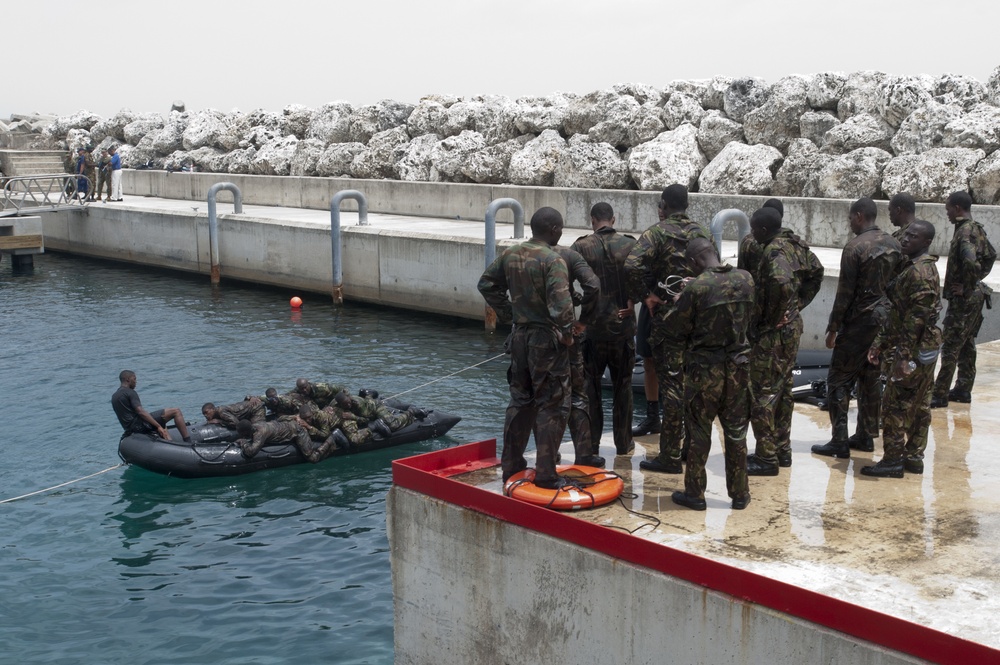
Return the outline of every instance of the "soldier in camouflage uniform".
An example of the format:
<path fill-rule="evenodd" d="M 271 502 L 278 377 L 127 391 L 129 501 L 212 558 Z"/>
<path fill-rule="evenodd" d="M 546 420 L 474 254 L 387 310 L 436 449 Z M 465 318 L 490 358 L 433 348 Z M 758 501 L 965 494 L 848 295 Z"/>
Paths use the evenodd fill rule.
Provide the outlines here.
<path fill-rule="evenodd" d="M 341 391 L 334 397 L 337 408 L 346 413 L 351 413 L 360 421 L 367 421 L 369 428 L 375 433 L 387 438 L 394 432 L 410 424 L 414 419 L 414 413 L 410 411 L 395 411 L 391 409 L 380 400 L 367 397 L 354 396 L 350 395 L 345 391 Z"/>
<path fill-rule="evenodd" d="M 503 448 L 501 462 L 504 481 L 527 467 L 524 453 L 530 434 L 534 431 L 537 453 L 534 484 L 546 488 L 559 488 L 565 483 L 555 470 L 556 457 L 568 418 L 571 391 L 568 347 L 574 343 L 572 330 L 574 317 L 566 263 L 553 249 L 562 235 L 563 221 L 561 214 L 552 208 L 542 207 L 531 218 L 532 239 L 505 250 L 484 272 L 477 286 L 489 306 L 496 311 L 499 324 L 513 324 L 509 347 L 511 356 L 508 378 L 511 398 L 505 416 Z"/>
<path fill-rule="evenodd" d="M 890 200 L 888 206 L 890 223 L 896 228 L 891 234 L 898 242 L 902 243 L 902 239 L 909 224 L 915 220 L 915 202 L 913 198 L 909 193 L 903 192 L 894 195 Z"/>
<path fill-rule="evenodd" d="M 208 423 L 222 424 L 229 429 L 236 429 L 239 420 L 247 420 L 253 423 L 265 421 L 266 409 L 264 403 L 257 397 L 249 397 L 245 401 L 223 406 L 217 406 L 210 402 L 203 404 L 202 413 Z"/>
<path fill-rule="evenodd" d="M 762 246 L 757 242 L 752 233 L 749 233 L 740 239 L 738 253 L 738 261 L 737 266 L 739 269 L 748 271 L 756 280 L 756 271 L 762 255 Z M 778 212 L 780 218 L 783 218 L 783 203 L 778 198 L 772 198 L 767 200 L 762 204 L 762 208 L 769 208 Z"/>
<path fill-rule="evenodd" d="M 307 401 L 298 393 L 293 391 L 279 395 L 274 387 L 266 389 L 263 401 L 271 412 L 278 415 L 296 415 L 301 407 Z"/>
<path fill-rule="evenodd" d="M 660 203 L 663 219 L 643 233 L 629 254 L 625 266 L 629 292 L 635 302 L 643 301 L 652 314 L 652 325 L 649 339 L 657 375 L 662 416 L 658 457 L 640 462 L 640 467 L 645 470 L 679 474 L 683 472 L 681 459 L 684 436 L 684 340 L 678 337 L 674 317 L 673 298 L 659 285 L 669 278 L 692 276 L 690 266 L 685 257 L 688 242 L 695 238 L 709 239 L 702 228 L 686 216 L 688 202 L 687 189 L 680 185 L 671 185 L 662 192 Z"/>
<path fill-rule="evenodd" d="M 942 334 L 936 325 L 940 310 L 940 278 L 936 265 L 937 257 L 928 254 L 927 249 L 936 234 L 933 225 L 923 220 L 913 220 L 906 228 L 901 245 L 905 258 L 898 264 L 896 275 L 889 285 L 888 296 L 892 305 L 886 325 L 882 327 L 868 354 L 870 363 L 878 364 L 880 355 L 887 350 L 894 349 L 894 359 L 883 394 L 883 457 L 877 464 L 861 468 L 862 475 L 903 478 L 904 470 L 913 473 L 923 473 L 923 458 L 931 416 L 930 407 L 931 387 Z"/>
<path fill-rule="evenodd" d="M 749 421 L 749 345 L 746 334 L 754 302 L 754 283 L 749 273 L 720 263 L 714 245 L 708 239 L 696 238 L 687 244 L 687 255 L 699 275 L 686 285 L 678 297 L 674 308 L 673 319 L 679 337 L 684 340 L 686 348 L 686 415 L 690 438 L 684 491 L 673 492 L 671 499 L 676 503 L 696 510 L 705 510 L 704 492 L 707 484 L 705 468 L 711 445 L 712 425 L 717 415 L 722 423 L 727 489 L 734 509 L 744 509 L 750 501 L 746 468 L 746 437 Z"/>
<path fill-rule="evenodd" d="M 868 351 L 887 315 L 886 287 L 901 256 L 899 242 L 876 226 L 877 208 L 872 198 L 861 198 L 851 205 L 849 216 L 850 229 L 857 236 L 850 240 L 843 250 L 837 292 L 829 320 L 826 346 L 834 349 L 828 374 L 829 410 L 832 427 L 832 438 L 830 443 L 812 446 L 812 453 L 841 458 L 850 458 L 850 448 L 869 452 L 874 450 L 873 437 L 878 436 L 881 395 L 880 368 L 868 362 Z M 852 388 L 857 384 L 858 394 L 858 420 L 856 433 L 848 438 L 848 411 Z"/>
<path fill-rule="evenodd" d="M 336 395 L 343 391 L 347 391 L 346 386 L 322 382 L 311 382 L 303 377 L 296 380 L 296 388 L 294 392 L 298 393 L 304 401 L 312 402 L 318 409 L 322 409 L 332 404 Z"/>
<path fill-rule="evenodd" d="M 100 159 L 97 163 L 97 184 L 95 190 L 96 200 L 101 200 L 102 196 L 102 190 L 106 189 L 107 199 L 110 199 L 111 192 L 110 157 L 107 149 L 102 149 Z"/>
<path fill-rule="evenodd" d="M 631 382 L 635 360 L 635 341 L 636 327 L 633 301 L 627 296 L 625 262 L 636 241 L 632 236 L 617 233 L 614 227 L 615 219 L 613 210 L 609 204 L 601 202 L 592 207 L 591 222 L 594 233 L 580 238 L 572 245 L 583 257 L 600 279 L 600 293 L 598 299 L 582 305 L 580 320 L 586 327 L 583 350 L 590 415 L 591 439 L 596 446 L 603 434 L 604 418 L 602 402 L 602 378 L 607 368 L 610 372 L 613 395 L 612 423 L 614 443 L 618 454 L 628 454 L 633 450 L 632 429 L 633 395 Z"/>
<path fill-rule="evenodd" d="M 347 449 L 353 446 L 360 446 L 370 441 L 373 437 L 372 432 L 367 428 L 358 429 L 357 421 L 353 417 L 345 419 L 345 413 L 336 407 L 328 407 L 322 410 L 317 410 L 310 404 L 306 404 L 300 410 L 298 416 L 300 423 L 313 441 L 318 441 L 328 446 L 325 452 L 330 453 L 337 449 Z"/>
<path fill-rule="evenodd" d="M 568 420 L 568 426 L 574 446 L 575 456 L 574 464 L 603 467 L 605 463 L 604 458 L 598 455 L 600 442 L 600 433 L 596 439 L 592 439 L 592 426 L 590 418 L 590 408 L 582 348 L 583 326 L 574 322 L 574 344 L 568 348 L 571 380 L 571 404 Z M 552 248 L 563 258 L 567 265 L 571 296 L 574 306 L 590 306 L 599 295 L 601 286 L 599 279 L 581 254 L 569 247 L 556 245 Z M 573 288 L 574 283 L 580 284 L 582 294 Z"/>
<path fill-rule="evenodd" d="M 788 229 L 781 227 L 782 216 L 773 208 L 760 208 L 751 218 L 752 234 L 759 248 L 760 256 L 755 272 L 751 273 L 756 285 L 755 304 L 748 336 L 753 346 L 750 365 L 751 421 L 756 441 L 756 452 L 747 459 L 747 471 L 749 475 L 773 476 L 778 474 L 779 468 L 791 466 L 790 430 L 793 410 L 793 371 L 803 327 L 800 311 L 814 299 L 822 284 L 823 267 L 808 245 Z"/>
<path fill-rule="evenodd" d="M 949 220 L 954 226 L 954 234 L 950 246 L 943 291 L 943 297 L 949 301 L 944 323 L 944 335 L 940 368 L 933 389 L 932 408 L 946 406 L 949 401 L 971 403 L 971 391 L 975 380 L 977 355 L 975 340 L 983 320 L 982 306 L 992 306 L 988 296 L 992 291 L 981 282 L 993 268 L 993 262 L 986 258 L 990 245 L 982 226 L 973 220 L 970 215 L 972 200 L 967 192 L 953 192 L 946 202 L 946 212 Z M 957 366 L 957 378 L 953 389 L 949 390 Z"/>
<path fill-rule="evenodd" d="M 297 416 L 281 416 L 277 419 L 260 423 L 252 423 L 247 420 L 240 420 L 237 426 L 237 431 L 241 437 L 237 442 L 241 449 L 243 456 L 250 460 L 263 446 L 271 444 L 294 444 L 304 456 L 312 462 L 321 461 L 325 455 L 319 455 L 313 448 L 308 434 L 298 421 Z"/>

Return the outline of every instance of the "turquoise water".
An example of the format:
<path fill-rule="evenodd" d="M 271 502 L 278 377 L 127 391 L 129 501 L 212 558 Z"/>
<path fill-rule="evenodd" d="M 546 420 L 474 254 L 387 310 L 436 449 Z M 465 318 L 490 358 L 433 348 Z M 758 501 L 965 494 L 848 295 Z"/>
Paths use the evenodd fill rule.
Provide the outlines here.
<path fill-rule="evenodd" d="M 229 479 L 179 480 L 124 466 L 57 490 L 0 505 L 0 652 L 11 663 L 392 663 L 393 608 L 384 504 L 393 459 L 479 439 L 499 437 L 507 394 L 503 358 L 406 394 L 412 403 L 446 409 L 464 416 L 448 438 Z M 269 387 L 290 388 L 298 376 L 343 380 L 353 387 L 372 386 L 387 397 L 498 356 L 503 340 L 484 333 L 478 323 L 350 304 L 338 310 L 319 294 L 307 294 L 300 315 L 289 311 L 290 292 L 231 283 L 213 289 L 205 276 L 194 277 L 58 255 L 39 255 L 30 274 L 13 275 L 7 257 L 0 266 L 0 441 L 6 461 L 0 470 L 0 501 L 116 466 L 120 428 L 109 405 L 120 369 L 134 369 L 144 406 L 151 409 L 178 405 L 191 422 L 205 401 L 230 402 Z"/>

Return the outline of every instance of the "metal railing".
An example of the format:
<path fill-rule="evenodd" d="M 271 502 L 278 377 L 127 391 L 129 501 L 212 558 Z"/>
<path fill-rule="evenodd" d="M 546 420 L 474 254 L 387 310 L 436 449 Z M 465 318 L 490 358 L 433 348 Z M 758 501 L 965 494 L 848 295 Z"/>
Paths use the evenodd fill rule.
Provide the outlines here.
<path fill-rule="evenodd" d="M 344 199 L 351 199 L 357 201 L 359 212 L 359 226 L 368 225 L 368 206 L 366 197 L 362 192 L 355 190 L 343 190 L 333 196 L 330 203 L 331 227 L 332 286 L 331 293 L 333 303 L 337 305 L 343 304 L 343 276 L 341 238 L 340 206 Z"/>
<path fill-rule="evenodd" d="M 3 195 L 0 201 L 0 215 L 9 216 L 23 214 L 28 211 L 33 212 L 51 211 L 86 207 L 87 202 L 78 191 L 77 179 L 83 177 L 76 174 L 61 173 L 63 174 L 42 174 L 8 177 L 3 181 Z M 88 192 L 92 191 L 93 185 L 89 178 L 85 178 L 88 183 Z"/>
<path fill-rule="evenodd" d="M 723 229 L 726 222 L 731 221 L 736 222 L 738 230 L 738 240 L 742 240 L 751 231 L 748 216 L 742 210 L 736 209 L 724 209 L 716 214 L 713 218 L 710 224 L 710 231 L 720 259 L 722 255 L 722 241 Z"/>
<path fill-rule="evenodd" d="M 492 201 L 488 206 L 485 217 L 485 240 L 484 249 L 485 267 L 489 268 L 496 259 L 496 213 L 502 209 L 511 209 L 514 214 L 514 238 L 519 239 L 524 237 L 524 223 L 525 215 L 523 207 L 520 202 L 512 198 L 500 198 Z M 495 312 L 490 306 L 486 304 L 484 317 L 485 329 L 489 331 L 495 331 L 497 323 L 497 316 Z"/>
<path fill-rule="evenodd" d="M 213 285 L 220 283 L 221 275 L 218 240 L 217 205 L 216 200 L 218 192 L 224 190 L 232 192 L 234 201 L 234 214 L 242 214 L 242 197 L 240 189 L 234 183 L 222 182 L 213 185 L 208 191 L 207 200 L 209 224 L 210 258 L 210 278 Z"/>

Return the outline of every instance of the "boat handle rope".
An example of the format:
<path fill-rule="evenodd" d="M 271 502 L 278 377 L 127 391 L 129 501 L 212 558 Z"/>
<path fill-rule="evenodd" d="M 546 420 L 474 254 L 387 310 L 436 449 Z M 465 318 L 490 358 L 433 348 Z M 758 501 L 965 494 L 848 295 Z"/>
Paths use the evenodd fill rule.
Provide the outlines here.
<path fill-rule="evenodd" d="M 465 368 L 414 387 L 410 389 L 383 399 L 393 399 L 437 382 L 457 375 L 468 370 L 473 369 L 481 365 L 494 361 L 507 355 L 506 353 L 503 353 Z"/>
<path fill-rule="evenodd" d="M 108 472 L 126 465 L 124 463 L 120 463 L 104 470 L 50 487 L 7 499 L 0 500 L 0 504 L 8 503 L 14 501 L 50 491 L 88 479 Z"/>

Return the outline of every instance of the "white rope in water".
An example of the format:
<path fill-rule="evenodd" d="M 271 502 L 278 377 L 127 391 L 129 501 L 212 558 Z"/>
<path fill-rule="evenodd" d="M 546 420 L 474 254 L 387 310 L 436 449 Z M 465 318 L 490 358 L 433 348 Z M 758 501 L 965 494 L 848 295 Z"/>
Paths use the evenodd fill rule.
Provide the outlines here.
<path fill-rule="evenodd" d="M 463 372 L 503 357 L 508 354 L 504 353 L 496 356 L 470 366 L 447 375 L 422 384 L 410 389 L 391 396 L 384 399 L 392 399 L 440 381 L 457 375 Z"/>
<path fill-rule="evenodd" d="M 62 487 L 87 479 L 103 474 L 125 465 L 123 464 L 118 464 L 104 470 L 76 479 L 59 484 L 51 487 L 14 497 L 2 500 L 0 500 L 0 504 L 8 503 L 14 501 L 50 491 Z"/>

